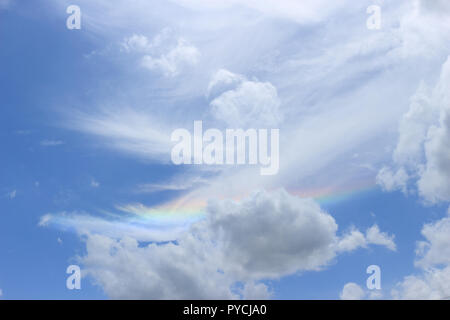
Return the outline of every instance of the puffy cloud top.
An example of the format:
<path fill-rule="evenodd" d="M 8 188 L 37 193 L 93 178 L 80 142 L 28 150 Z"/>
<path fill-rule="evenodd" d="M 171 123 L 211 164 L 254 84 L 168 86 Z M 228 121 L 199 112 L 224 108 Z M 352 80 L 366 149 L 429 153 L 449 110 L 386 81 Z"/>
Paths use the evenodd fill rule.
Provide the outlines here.
<path fill-rule="evenodd" d="M 271 292 L 261 281 L 308 270 L 319 270 L 327 266 L 340 252 L 353 250 L 371 243 L 376 243 L 390 247 L 394 245 L 376 228 L 371 228 L 361 243 L 337 236 L 338 227 L 333 217 L 321 209 L 313 200 L 297 198 L 281 190 L 273 193 L 259 192 L 240 202 L 225 201 L 214 201 L 209 204 L 206 219 L 193 225 L 190 230 L 174 242 L 142 246 L 134 239 L 127 237 L 117 240 L 99 234 L 87 236 L 87 255 L 81 258 L 86 270 L 104 289 L 111 298 L 157 299 L 194 299 L 267 298 Z M 236 283 L 244 283 L 244 287 L 236 289 Z M 342 246 L 343 238 L 347 244 Z"/>

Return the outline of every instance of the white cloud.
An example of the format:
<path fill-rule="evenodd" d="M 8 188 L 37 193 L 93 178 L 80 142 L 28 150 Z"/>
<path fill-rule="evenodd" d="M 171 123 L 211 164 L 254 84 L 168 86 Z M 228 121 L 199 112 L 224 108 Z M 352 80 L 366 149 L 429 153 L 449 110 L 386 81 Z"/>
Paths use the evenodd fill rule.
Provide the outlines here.
<path fill-rule="evenodd" d="M 92 179 L 90 185 L 95 188 L 98 188 L 100 185 L 100 183 L 94 179 Z"/>
<path fill-rule="evenodd" d="M 358 230 L 353 228 L 352 230 L 343 236 L 339 243 L 339 250 L 342 251 L 352 251 L 358 248 L 367 246 L 367 240 L 364 234 Z"/>
<path fill-rule="evenodd" d="M 414 0 L 408 4 L 402 16 L 399 30 L 402 41 L 401 52 L 404 57 L 413 56 L 421 56 L 425 54 L 431 56 L 437 55 L 442 51 L 447 52 L 450 48 L 447 43 L 450 39 L 449 30 L 450 32 L 450 23 L 448 19 L 450 12 L 450 6 L 442 0 L 435 1 L 423 0 Z M 412 11 L 407 9 L 412 6 Z"/>
<path fill-rule="evenodd" d="M 272 278 L 302 270 L 318 270 L 329 262 L 336 255 L 333 246 L 337 240 L 336 237 L 337 225 L 332 216 L 322 211 L 318 205 L 312 200 L 304 200 L 291 196 L 284 192 L 279 192 L 270 194 L 260 193 L 238 204 L 230 201 L 213 202 L 209 204 L 206 226 L 211 236 L 218 240 L 228 265 L 227 269 L 243 277 Z"/>
<path fill-rule="evenodd" d="M 60 140 L 43 140 L 40 142 L 41 146 L 48 147 L 52 147 L 59 146 L 64 144 L 64 142 Z"/>
<path fill-rule="evenodd" d="M 248 97 L 268 97 L 270 109 L 282 100 L 284 113 L 282 151 L 282 163 L 279 176 L 266 180 L 247 170 L 229 171 L 195 193 L 205 198 L 211 195 L 239 196 L 257 188 L 285 186 L 289 188 L 328 187 L 333 190 L 358 178 L 359 171 L 349 169 L 348 154 L 367 154 L 369 167 L 385 157 L 383 142 L 389 141 L 389 128 L 405 110 L 412 87 L 417 87 L 418 79 L 432 79 L 440 55 L 447 49 L 445 19 L 434 23 L 435 16 L 424 17 L 431 14 L 441 15 L 446 10 L 407 11 L 410 1 L 383 7 L 383 29 L 377 33 L 366 31 L 364 25 L 364 9 L 357 15 L 326 19 L 324 24 L 302 28 L 290 22 L 308 23 L 320 21 L 340 6 L 350 3 L 347 12 L 359 11 L 356 2 L 327 3 L 323 11 L 323 1 L 284 1 L 228 3 L 217 1 L 190 1 L 188 14 L 179 8 L 165 16 L 160 10 L 147 10 L 160 2 L 136 1 L 132 7 L 127 1 L 118 1 L 112 4 L 107 1 L 83 1 L 96 18 L 96 23 L 109 25 L 100 30 L 107 40 L 125 29 L 127 34 L 137 26 L 141 27 L 140 32 L 151 35 L 163 25 L 176 25 L 182 30 L 181 38 L 192 40 L 202 53 L 202 62 L 193 82 L 195 99 L 182 104 L 185 95 L 170 93 L 170 103 L 175 95 L 183 98 L 176 101 L 178 113 L 164 104 L 166 96 L 154 95 L 142 113 L 137 107 L 130 111 L 135 117 L 120 112 L 83 117 L 78 127 L 83 131 L 103 137 L 106 145 L 150 159 L 161 159 L 169 150 L 167 123 L 179 124 L 175 121 L 162 121 L 159 115 L 165 113 L 174 118 L 180 113 L 189 118 L 201 117 L 211 111 L 230 123 L 258 123 L 245 116 L 252 111 L 237 108 L 238 114 L 228 106 L 236 107 Z M 400 162 L 379 176 L 386 190 L 407 190 L 407 182 L 423 177 L 419 190 L 433 201 L 447 198 L 442 163 L 442 155 L 446 130 L 428 131 L 432 127 L 443 128 L 438 116 L 429 113 L 428 100 L 435 106 L 433 95 L 424 90 L 417 97 L 418 110 L 413 110 L 401 126 L 402 136 L 393 158 Z M 150 68 L 169 74 L 178 68 L 177 59 L 170 59 L 170 52 L 179 45 L 170 44 L 154 52 L 153 40 L 138 35 L 126 43 L 126 50 L 151 57 Z M 355 230 L 335 243 L 336 250 L 350 251 L 367 245 L 370 234 Z M 222 68 L 222 72 L 210 82 L 209 98 L 213 101 L 223 95 L 223 103 L 216 108 L 197 106 L 202 97 L 195 94 L 205 90 L 210 74 Z M 395 248 L 391 239 L 375 229 L 370 233 L 371 241 Z M 154 83 L 148 74 L 149 83 L 126 78 L 123 82 L 133 82 L 147 93 Z M 171 183 L 149 185 L 149 190 L 184 188 Z M 230 13 L 244 12 L 240 6 L 247 6 L 243 19 Z M 255 120 L 265 121 L 262 113 L 256 115 Z M 144 248 L 137 247 L 137 262 Z M 249 79 L 250 75 L 257 75 L 260 80 Z M 135 99 L 147 100 L 148 94 Z M 162 102 L 156 108 L 152 101 Z M 418 20 L 411 19 L 418 12 Z M 390 20 L 393 15 L 401 18 Z M 429 138 L 437 144 L 428 143 Z M 144 258 L 142 264 L 149 266 Z M 420 5 L 431 4 L 421 1 Z"/>
<path fill-rule="evenodd" d="M 230 127 L 239 128 L 257 127 L 255 128 L 277 127 L 282 119 L 280 108 L 281 102 L 278 96 L 277 90 L 271 83 L 247 80 L 244 76 L 235 74 L 221 68 L 213 77 L 208 87 L 209 96 L 220 94 L 210 102 L 212 115 L 217 119 L 225 122 Z"/>
<path fill-rule="evenodd" d="M 340 294 L 340 299 L 343 300 L 376 300 L 381 299 L 383 298 L 383 294 L 382 290 L 373 290 L 363 289 L 362 287 L 355 283 L 350 282 L 346 284 L 345 284 Z"/>
<path fill-rule="evenodd" d="M 129 52 L 144 52 L 145 54 L 141 59 L 141 65 L 145 68 L 150 70 L 159 72 L 168 77 L 172 77 L 178 75 L 182 69 L 188 66 L 193 66 L 198 63 L 200 56 L 200 51 L 186 40 L 182 38 L 178 38 L 175 45 L 170 46 L 169 36 L 170 32 L 167 28 L 161 33 L 159 34 L 150 42 L 147 37 L 135 34 L 122 42 L 122 47 Z M 157 52 L 161 52 L 158 56 Z"/>
<path fill-rule="evenodd" d="M 338 244 L 338 251 L 352 251 L 361 247 L 366 248 L 368 245 L 373 244 L 383 246 L 387 248 L 392 251 L 396 251 L 396 245 L 394 241 L 394 236 L 380 231 L 378 225 L 374 225 L 367 229 L 365 235 L 358 230 L 354 228 L 349 232 L 343 236 L 340 240 Z"/>
<path fill-rule="evenodd" d="M 394 240 L 394 236 L 380 231 L 378 226 L 376 225 L 373 226 L 367 230 L 366 235 L 367 243 L 369 244 L 373 244 L 383 246 L 393 251 L 396 251 L 396 246 Z"/>
<path fill-rule="evenodd" d="M 205 220 L 193 224 L 188 232 L 177 238 L 177 242 L 158 245 L 139 246 L 137 241 L 129 237 L 115 240 L 101 234 L 93 235 L 87 234 L 87 255 L 81 258 L 86 270 L 111 298 L 158 299 L 171 299 L 266 298 L 270 296 L 270 291 L 261 281 L 267 279 L 275 279 L 286 275 L 309 270 L 320 270 L 327 266 L 336 256 L 338 252 L 346 251 L 338 243 L 342 240 L 336 235 L 337 225 L 332 216 L 325 212 L 312 200 L 307 200 L 292 196 L 283 191 L 269 193 L 259 192 L 239 203 L 227 200 L 210 202 Z M 240 289 L 234 286 L 239 282 L 244 283 L 244 287 Z"/>
<path fill-rule="evenodd" d="M 419 0 L 419 5 L 423 10 L 437 14 L 441 14 L 444 12 L 449 12 L 450 10 L 450 4 L 448 1 L 444 0 L 436 0 L 432 1 L 426 0 Z"/>
<path fill-rule="evenodd" d="M 381 186 L 382 189 L 389 192 L 397 190 L 401 190 L 403 193 L 407 193 L 407 185 L 409 177 L 403 167 L 399 169 L 394 174 L 391 169 L 387 167 L 383 167 L 378 173 L 376 177 L 376 183 Z"/>
<path fill-rule="evenodd" d="M 236 74 L 229 71 L 225 69 L 220 69 L 214 73 L 208 85 L 208 97 L 213 98 L 217 97 L 223 93 L 227 91 L 232 90 L 239 86 L 243 82 L 247 79 L 242 75 Z"/>
<path fill-rule="evenodd" d="M 450 100 L 445 102 L 444 110 L 441 112 L 439 125 L 430 127 L 425 145 L 425 152 L 427 161 L 424 169 L 418 182 L 419 193 L 428 200 L 434 203 L 441 201 L 450 201 L 450 114 Z M 450 58 L 448 61 L 449 73 L 450 75 Z M 450 80 L 447 84 L 450 85 Z"/>
<path fill-rule="evenodd" d="M 418 274 L 406 276 L 391 292 L 393 298 L 400 299 L 448 299 L 450 295 L 450 217 L 448 216 L 431 224 L 425 224 L 422 230 L 422 234 L 426 240 L 417 243 L 417 258 L 415 265 L 422 270 Z"/>
<path fill-rule="evenodd" d="M 249 8 L 258 12 L 264 16 L 290 20 L 300 24 L 305 24 L 316 23 L 328 16 L 337 10 L 343 8 L 348 1 L 347 0 L 336 3 L 330 3 L 325 0 L 305 0 L 300 2 L 295 0 L 285 0 L 281 1 L 277 0 L 270 0 L 263 2 L 255 0 L 231 0 L 226 2 L 217 0 L 171 0 L 188 7 L 192 7 L 198 10 L 210 10 L 225 9 L 238 6 L 238 8 Z"/>
<path fill-rule="evenodd" d="M 39 221 L 38 226 L 43 227 L 48 226 L 49 221 L 51 220 L 52 216 L 51 214 L 46 214 L 42 216 Z"/>
<path fill-rule="evenodd" d="M 74 231 L 81 235 L 92 234 L 97 234 L 114 239 L 119 239 L 129 237 L 141 241 L 162 242 L 175 240 L 186 231 L 192 222 L 189 217 L 159 217 L 156 215 L 148 217 L 144 219 L 129 212 L 124 211 L 121 215 L 110 214 L 104 217 L 89 215 L 85 213 L 79 213 L 75 212 L 71 213 L 46 214 L 40 218 L 38 226 L 43 227 L 53 226 L 68 231 Z"/>
<path fill-rule="evenodd" d="M 417 91 L 411 99 L 410 108 L 408 111 L 402 118 L 399 125 L 399 138 L 393 157 L 396 162 L 408 166 L 415 166 L 417 162 L 423 160 L 423 144 L 427 135 L 428 128 L 435 120 L 437 116 L 437 112 L 430 100 L 430 89 L 422 82 Z"/>
<path fill-rule="evenodd" d="M 183 2 L 181 8 L 174 3 L 137 1 L 131 6 L 125 1 L 117 1 L 114 5 L 106 1 L 82 1 L 81 5 L 98 18 L 86 22 L 86 27 L 98 34 L 102 39 L 116 43 L 126 34 L 132 36 L 122 41 L 122 48 L 139 62 L 146 55 L 150 57 L 150 66 L 162 72 L 162 66 L 168 66 L 168 74 L 178 69 L 177 58 L 183 54 L 169 52 L 179 47 L 179 39 L 190 40 L 180 47 L 195 45 L 201 53 L 201 62 L 187 72 L 181 73 L 188 78 L 159 81 L 151 74 L 135 79 L 127 72 L 119 82 L 125 84 L 133 83 L 133 101 L 146 101 L 144 106 L 131 106 L 117 117 L 103 112 L 82 117 L 75 127 L 81 131 L 104 137 L 103 143 L 125 152 L 152 160 L 168 161 L 171 143 L 163 135 L 171 136 L 167 129 L 186 127 L 196 120 L 212 114 L 226 123 L 253 126 L 262 124 L 279 125 L 282 134 L 279 176 L 268 179 L 256 178 L 250 170 L 234 167 L 226 172 L 226 177 L 220 176 L 208 192 L 231 196 L 239 195 L 259 187 L 270 189 L 289 186 L 307 188 L 312 184 L 327 184 L 331 175 L 336 185 L 354 181 L 364 169 L 356 165 L 350 171 L 346 156 L 362 148 L 374 155 L 364 162 L 370 167 L 385 157 L 385 153 L 378 151 L 382 141 L 388 141 L 388 129 L 404 111 L 405 96 L 416 83 L 417 74 L 423 75 L 422 70 L 408 67 L 410 62 L 394 51 L 403 45 L 400 19 L 414 9 L 410 4 L 396 4 L 383 8 L 383 29 L 378 32 L 368 32 L 364 25 L 365 8 L 363 4 L 346 1 L 331 5 L 321 1 L 273 1 L 262 3 L 251 1 L 232 3 L 196 1 Z M 209 78 L 217 70 L 222 70 L 214 75 L 210 87 L 209 104 L 202 103 Z M 338 19 L 324 19 L 337 12 L 341 7 L 346 9 Z M 123 61 L 123 69 L 129 71 L 129 61 L 126 57 Z M 325 23 L 310 26 L 310 31 L 300 25 L 321 22 Z M 152 119 L 147 124 L 140 120 L 140 116 Z M 228 183 L 224 186 L 223 180 L 242 183 Z M 128 116 L 127 112 L 134 113 L 137 117 Z M 313 37 L 316 32 L 325 36 Z M 419 28 L 426 28 L 426 24 L 420 24 Z M 258 80 L 249 77 L 256 75 Z"/>
<path fill-rule="evenodd" d="M 191 66 L 196 65 L 199 59 L 200 55 L 198 49 L 194 46 L 190 45 L 187 41 L 183 39 L 179 39 L 176 47 L 172 49 L 167 53 L 155 58 L 150 55 L 147 55 L 142 58 L 142 66 L 150 70 L 154 70 L 159 71 L 166 76 L 173 76 L 177 75 L 184 66 Z"/>
<path fill-rule="evenodd" d="M 198 63 L 201 56 L 200 50 L 186 39 L 180 36 L 176 36 L 171 28 L 164 28 L 151 39 L 144 35 L 135 33 L 128 37 L 125 37 L 120 43 L 120 51 L 128 54 L 132 57 L 137 58 L 141 67 L 161 74 L 168 78 L 172 78 L 178 75 L 189 67 L 193 67 Z"/>
<path fill-rule="evenodd" d="M 134 34 L 130 37 L 125 38 L 121 44 L 123 49 L 128 52 L 136 52 L 134 51 L 141 52 L 141 51 L 145 52 L 150 51 L 153 46 L 153 45 L 148 39 L 145 35 Z"/>
<path fill-rule="evenodd" d="M 6 198 L 7 197 L 11 200 L 15 198 L 17 194 L 17 190 L 14 190 L 6 194 Z"/>
<path fill-rule="evenodd" d="M 272 298 L 273 294 L 265 284 L 261 283 L 247 282 L 244 286 L 243 290 L 241 292 L 242 298 L 245 300 L 263 300 Z"/>
<path fill-rule="evenodd" d="M 416 261 L 416 265 L 423 268 L 429 268 L 436 265 L 450 265 L 450 215 L 442 219 L 430 224 L 425 224 L 421 232 L 426 239 L 426 241 L 419 241 L 417 249 L 417 254 L 419 259 Z"/>
<path fill-rule="evenodd" d="M 394 165 L 398 167 L 395 175 L 390 168 L 384 168 L 378 173 L 377 181 L 387 192 L 398 188 L 406 192 L 409 176 L 415 178 L 416 183 L 419 194 L 427 201 L 433 203 L 444 201 L 450 201 L 450 138 L 450 95 L 448 89 L 450 85 L 450 56 L 442 67 L 441 75 L 435 87 L 431 91 L 422 84 L 413 98 L 409 110 L 404 116 L 400 124 L 398 144 L 394 152 Z"/>
<path fill-rule="evenodd" d="M 145 247 L 139 247 L 137 242 L 130 238 L 125 238 L 120 241 L 115 241 L 104 236 L 97 235 L 88 237 L 86 244 L 87 254 L 81 261 L 85 267 L 86 274 L 94 278 L 95 283 L 99 284 L 110 298 L 119 299 L 229 299 L 238 297 L 230 291 L 231 281 L 227 275 L 218 271 L 216 263 L 212 263 L 217 256 L 207 245 L 198 249 L 196 239 L 188 238 L 181 244 L 170 243 L 163 246 L 152 244 Z"/>
<path fill-rule="evenodd" d="M 181 177 L 177 177 L 173 179 L 158 183 L 149 183 L 141 184 L 136 187 L 136 192 L 141 193 L 150 193 L 164 191 L 182 191 L 187 190 L 203 185 L 208 184 L 208 180 L 199 176 L 191 176 L 187 173 Z"/>
<path fill-rule="evenodd" d="M 397 284 L 396 288 L 392 290 L 391 294 L 394 299 L 413 300 L 431 300 L 448 299 L 450 296 L 450 266 L 442 269 L 434 269 L 426 270 L 420 275 L 413 275 L 405 277 L 403 281 Z"/>
<path fill-rule="evenodd" d="M 366 296 L 366 292 L 358 285 L 355 283 L 350 283 L 352 282 L 345 284 L 342 291 L 339 297 L 343 300 L 361 300 Z"/>
<path fill-rule="evenodd" d="M 3 294 L 3 292 L 1 288 L 0 290 L 0 300 L 2 298 Z"/>
<path fill-rule="evenodd" d="M 170 152 L 171 148 L 170 133 L 161 119 L 144 111 L 138 111 L 131 108 L 112 108 L 103 108 L 99 111 L 95 112 L 73 112 L 67 126 L 73 129 L 95 135 L 104 140 L 106 145 L 119 151 L 145 158 L 145 159 L 158 160 L 162 162 L 166 162 L 170 161 Z"/>

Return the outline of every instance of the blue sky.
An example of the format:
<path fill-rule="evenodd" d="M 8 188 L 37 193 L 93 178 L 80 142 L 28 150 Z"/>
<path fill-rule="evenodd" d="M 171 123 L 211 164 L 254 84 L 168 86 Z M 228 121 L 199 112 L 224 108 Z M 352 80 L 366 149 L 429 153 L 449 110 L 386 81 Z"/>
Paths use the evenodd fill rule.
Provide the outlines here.
<path fill-rule="evenodd" d="M 324 1 L 232 1 L 228 2 L 195 0 L 117 2 L 101 1 L 24 1 L 0 0 L 0 115 L 2 150 L 0 161 L 0 299 L 176 299 L 180 298 L 371 299 L 440 299 L 450 296 L 450 182 L 450 94 L 449 5 L 444 1 L 400 1 L 394 5 L 381 0 L 331 4 Z M 280 128 L 280 171 L 274 176 L 261 176 L 255 166 L 229 166 L 175 165 L 170 162 L 171 132 L 179 127 L 191 131 L 196 119 L 209 128 Z M 81 291 L 66 289 L 66 267 L 80 264 L 83 274 Z M 382 290 L 366 289 L 367 266 L 381 266 Z M 68 30 L 66 8 L 73 3 L 81 8 L 81 30 Z M 367 6 L 380 6 L 382 22 L 379 31 L 366 28 Z"/>

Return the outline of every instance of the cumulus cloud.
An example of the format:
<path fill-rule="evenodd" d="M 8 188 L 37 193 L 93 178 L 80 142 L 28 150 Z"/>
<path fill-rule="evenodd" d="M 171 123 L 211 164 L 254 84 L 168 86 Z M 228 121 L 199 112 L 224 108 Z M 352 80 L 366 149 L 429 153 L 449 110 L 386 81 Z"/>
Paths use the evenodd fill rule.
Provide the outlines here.
<path fill-rule="evenodd" d="M 430 127 L 425 145 L 425 153 L 427 161 L 424 169 L 418 182 L 419 193 L 428 200 L 434 203 L 441 201 L 450 201 L 450 101 L 446 101 L 444 108 L 441 113 L 440 118 L 439 125 Z M 450 75 L 450 58 L 448 64 Z M 450 86 L 450 81 L 448 83 Z"/>
<path fill-rule="evenodd" d="M 170 243 L 163 246 L 153 244 L 140 248 L 136 240 L 127 238 L 117 241 L 104 236 L 96 235 L 88 237 L 86 244 L 87 254 L 82 260 L 87 274 L 94 278 L 95 282 L 99 284 L 110 298 L 117 299 L 226 299 L 238 298 L 230 289 L 231 283 L 229 276 L 217 269 L 217 264 L 212 262 L 214 258 L 220 258 L 211 249 L 204 251 L 208 246 L 198 248 L 194 238 L 189 238 L 179 244 Z"/>
<path fill-rule="evenodd" d="M 425 224 L 421 232 L 424 237 L 427 240 L 418 242 L 417 250 L 418 258 L 416 265 L 423 268 L 429 268 L 438 265 L 450 265 L 450 215 L 442 219 L 430 224 Z"/>
<path fill-rule="evenodd" d="M 153 48 L 154 44 L 150 42 L 148 38 L 146 36 L 139 34 L 133 34 L 133 35 L 124 39 L 121 44 L 123 49 L 127 52 L 147 52 L 151 50 Z"/>
<path fill-rule="evenodd" d="M 450 295 L 450 217 L 448 216 L 431 224 L 425 224 L 421 232 L 426 241 L 421 241 L 417 243 L 417 258 L 415 265 L 422 270 L 418 274 L 406 276 L 391 292 L 393 298 L 400 299 L 448 299 Z"/>
<path fill-rule="evenodd" d="M 155 35 L 151 40 L 146 36 L 142 34 L 135 34 L 122 40 L 121 46 L 122 51 L 133 54 L 138 55 L 140 60 L 140 65 L 146 69 L 157 72 L 167 77 L 174 77 L 187 67 L 196 65 L 199 61 L 201 55 L 199 49 L 193 45 L 183 37 L 176 37 L 170 28 L 164 28 L 161 32 Z"/>
<path fill-rule="evenodd" d="M 387 248 L 392 251 L 396 251 L 396 245 L 394 241 L 394 236 L 381 231 L 377 225 L 373 225 L 373 226 L 367 229 L 365 235 L 361 232 L 354 228 L 340 239 L 338 246 L 338 251 L 352 251 L 358 248 L 362 247 L 366 247 L 371 244 L 383 246 Z"/>
<path fill-rule="evenodd" d="M 340 243 L 342 240 L 337 234 L 338 227 L 333 217 L 324 211 L 313 200 L 300 198 L 290 195 L 283 190 L 271 193 L 259 192 L 240 202 L 228 201 L 212 201 L 208 206 L 206 218 L 192 225 L 190 230 L 174 241 L 164 244 L 139 245 L 138 241 L 130 237 L 125 237 L 119 240 L 100 234 L 86 236 L 87 255 L 81 258 L 86 270 L 111 298 L 162 299 L 193 299 L 268 298 L 271 292 L 262 281 L 309 270 L 320 270 L 327 266 L 340 252 L 347 251 Z"/>
<path fill-rule="evenodd" d="M 387 167 L 383 167 L 378 173 L 376 177 L 376 183 L 385 191 L 389 192 L 397 190 L 401 190 L 403 193 L 407 193 L 407 185 L 409 177 L 404 168 L 400 168 L 394 173 L 391 169 Z"/>
<path fill-rule="evenodd" d="M 216 96 L 210 103 L 212 113 L 215 118 L 224 122 L 230 127 L 242 128 L 255 127 L 273 127 L 279 125 L 282 119 L 280 107 L 281 103 L 277 90 L 271 83 L 254 80 L 248 80 L 242 75 L 234 74 L 227 70 L 222 69 L 216 72 L 209 84 L 208 91 L 209 96 Z"/>
<path fill-rule="evenodd" d="M 414 178 L 419 194 L 427 201 L 433 203 L 450 200 L 450 97 L 448 89 L 450 85 L 450 56 L 443 66 L 438 82 L 432 90 L 422 84 L 412 99 L 409 111 L 405 114 L 400 123 L 398 143 L 393 155 L 394 164 L 398 169 L 385 168 L 381 169 L 377 177 L 377 182 L 388 192 L 399 188 L 405 192 L 407 188 L 407 183 L 410 177 Z"/>
<path fill-rule="evenodd" d="M 420 275 L 413 275 L 405 277 L 403 281 L 397 284 L 396 288 L 392 290 L 392 296 L 394 299 L 415 300 L 432 300 L 449 299 L 450 295 L 450 266 L 442 269 L 434 269 L 426 270 Z"/>
<path fill-rule="evenodd" d="M 343 251 L 352 251 L 358 248 L 367 246 L 367 240 L 364 234 L 360 231 L 354 228 L 352 230 L 343 236 L 339 243 L 339 245 L 338 250 Z"/>
<path fill-rule="evenodd" d="M 162 73 L 166 76 L 173 76 L 177 75 L 184 66 L 191 66 L 197 64 L 200 56 L 199 50 L 194 46 L 190 44 L 184 39 L 179 39 L 176 46 L 166 53 L 158 57 L 154 57 L 150 55 L 145 55 L 142 59 L 142 66 L 150 70 L 154 71 L 158 71 Z"/>
<path fill-rule="evenodd" d="M 242 75 L 236 74 L 229 71 L 225 69 L 221 69 L 215 72 L 210 81 L 208 85 L 208 96 L 213 98 L 219 96 L 223 93 L 227 91 L 231 90 L 237 87 L 247 79 Z"/>
<path fill-rule="evenodd" d="M 340 299 L 343 300 L 373 300 L 382 299 L 383 297 L 383 292 L 380 290 L 372 290 L 364 289 L 356 283 L 350 282 L 346 284 L 345 284 L 340 294 Z"/>
<path fill-rule="evenodd" d="M 241 292 L 242 298 L 245 300 L 260 300 L 269 299 L 273 296 L 273 292 L 270 291 L 270 290 L 265 284 L 261 283 L 247 282 Z"/>
<path fill-rule="evenodd" d="M 380 231 L 378 226 L 376 225 L 373 226 L 367 230 L 366 235 L 367 243 L 370 244 L 374 244 L 382 246 L 384 246 L 389 249 L 393 251 L 397 250 L 396 249 L 396 246 L 394 240 L 394 236 Z"/>
<path fill-rule="evenodd" d="M 272 194 L 260 193 L 241 203 L 237 203 L 230 201 L 222 201 L 211 203 L 208 209 L 207 228 L 213 237 L 220 241 L 220 246 L 229 263 L 227 269 L 244 277 L 271 278 L 286 274 L 290 274 L 299 270 L 318 270 L 329 262 L 335 255 L 334 245 L 337 240 L 336 237 L 337 225 L 332 216 L 322 211 L 318 204 L 311 200 L 303 200 L 289 195 L 283 191 Z"/>
<path fill-rule="evenodd" d="M 423 81 L 416 92 L 411 99 L 410 108 L 404 115 L 401 120 L 399 126 L 399 137 L 397 145 L 393 155 L 395 161 L 409 167 L 414 167 L 418 162 L 423 160 L 423 144 L 426 138 L 429 126 L 434 122 L 437 116 L 437 111 L 433 104 L 432 105 L 430 97 L 431 93 L 429 88 Z"/>
<path fill-rule="evenodd" d="M 343 300 L 361 300 L 366 296 L 366 292 L 358 285 L 355 283 L 349 283 L 345 284 L 342 291 L 339 297 Z"/>

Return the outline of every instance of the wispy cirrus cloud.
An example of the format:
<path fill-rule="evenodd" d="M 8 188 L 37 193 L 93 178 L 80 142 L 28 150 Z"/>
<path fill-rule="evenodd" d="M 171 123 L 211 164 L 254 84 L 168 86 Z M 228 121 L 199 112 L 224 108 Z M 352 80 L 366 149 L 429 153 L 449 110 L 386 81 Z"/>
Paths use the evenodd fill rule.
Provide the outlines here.
<path fill-rule="evenodd" d="M 147 112 L 134 110 L 131 108 L 110 107 L 112 108 L 103 108 L 93 113 L 75 111 L 71 113 L 71 117 L 67 125 L 69 128 L 96 136 L 103 141 L 106 146 L 120 151 L 148 159 L 166 162 L 170 161 L 170 154 L 171 146 L 169 129 L 165 128 L 162 122 Z"/>
<path fill-rule="evenodd" d="M 17 190 L 13 190 L 11 191 L 6 193 L 5 196 L 6 197 L 10 199 L 11 200 L 15 198 L 16 198 L 17 192 Z"/>
<path fill-rule="evenodd" d="M 206 201 L 209 197 L 234 198 L 249 194 L 260 187 L 264 189 L 308 187 L 312 184 L 330 186 L 349 185 L 361 176 L 374 180 L 374 173 L 357 164 L 362 162 L 366 168 L 377 167 L 391 155 L 384 145 L 393 138 L 398 118 L 407 111 L 409 98 L 422 79 L 433 77 L 447 49 L 447 21 L 442 19 L 435 25 L 430 22 L 443 12 L 426 6 L 424 1 L 396 3 L 383 11 L 383 29 L 379 32 L 367 31 L 364 25 L 366 4 L 346 1 L 331 5 L 322 1 L 247 1 L 227 3 L 216 1 L 172 1 L 170 14 L 162 18 L 161 2 L 136 1 L 132 7 L 128 2 L 82 2 L 89 12 L 97 12 L 102 19 L 87 18 L 87 29 L 108 40 L 117 42 L 123 39 L 123 34 L 134 34 L 123 41 L 121 46 L 130 59 L 124 59 L 124 70 L 133 64 L 149 69 L 147 81 L 128 75 L 121 80 L 123 85 L 137 79 L 133 93 L 148 102 L 145 106 L 105 107 L 114 97 L 90 106 L 87 112 L 69 114 L 70 128 L 98 137 L 104 145 L 141 158 L 167 163 L 170 150 L 169 134 L 172 128 L 185 127 L 194 119 L 212 116 L 211 124 L 245 125 L 254 123 L 279 126 L 283 133 L 280 157 L 282 161 L 279 176 L 262 178 L 253 168 L 227 168 L 210 178 L 207 184 L 150 184 L 139 189 L 150 191 L 191 189 L 185 199 Z M 202 225 L 205 230 L 176 234 L 156 235 L 121 219 L 112 220 L 77 214 L 67 216 L 65 222 L 93 235 L 87 241 L 88 253 L 84 261 L 91 273 L 112 297 L 190 297 L 244 297 L 230 288 L 238 280 L 246 280 L 245 292 L 257 291 L 257 296 L 267 296 L 268 289 L 260 280 L 307 270 L 321 270 L 340 253 L 375 244 L 381 245 L 392 251 L 396 249 L 393 237 L 373 226 L 364 233 L 355 229 L 342 236 L 337 235 L 337 227 L 332 217 L 310 202 L 299 203 L 288 196 L 256 197 L 234 205 L 227 202 L 209 208 L 210 220 Z M 427 194 L 433 194 L 436 201 L 446 199 L 445 158 L 446 117 L 433 117 L 434 126 L 427 146 L 421 142 L 429 161 L 420 165 L 432 177 Z M 385 189 L 406 188 L 410 171 L 384 170 Z M 172 237 L 182 239 L 179 245 L 139 247 L 138 240 L 167 239 Z M 280 217 L 290 216 L 289 223 L 271 220 L 260 203 L 276 208 L 282 202 L 284 210 L 273 210 Z M 171 39 L 157 36 L 168 25 L 180 33 Z M 240 224 L 250 223 L 259 222 L 259 232 L 242 232 Z M 210 232 L 219 230 L 221 248 L 211 247 Z M 346 286 L 343 296 L 364 296 L 355 286 Z M 156 84 L 155 78 L 163 83 L 149 99 L 149 82 Z M 129 211 L 147 212 L 144 205 L 127 207 Z M 259 233 L 267 235 L 264 248 L 258 247 Z M 146 275 L 150 282 L 136 282 L 135 273 Z M 242 239 L 255 246 L 244 248 L 233 239 Z M 198 274 L 212 276 L 200 286 Z M 293 235 L 305 235 L 300 244 L 292 241 Z M 308 217 L 309 224 L 298 222 L 295 217 Z M 119 283 L 110 280 L 124 274 L 123 265 L 127 270 Z M 223 261 L 223 256 L 232 257 L 232 266 Z M 57 221 L 59 215 L 52 215 L 47 222 Z M 367 156 L 356 159 L 351 156 L 356 153 Z M 267 253 L 271 260 L 265 262 L 262 253 Z M 131 257 L 135 263 L 131 265 L 124 263 Z M 270 261 L 280 261 L 280 266 L 273 266 Z M 240 219 L 233 219 L 233 212 L 239 213 Z M 268 112 L 271 121 L 266 121 L 264 111 Z M 207 241 L 192 239 L 199 235 Z M 133 265 L 145 266 L 138 271 Z M 277 121 L 281 113 L 285 121 Z M 227 246 L 236 250 L 227 253 Z"/>
<path fill-rule="evenodd" d="M 40 145 L 44 147 L 55 147 L 60 146 L 64 144 L 65 144 L 65 142 L 60 140 L 51 140 L 45 139 L 40 141 Z"/>

